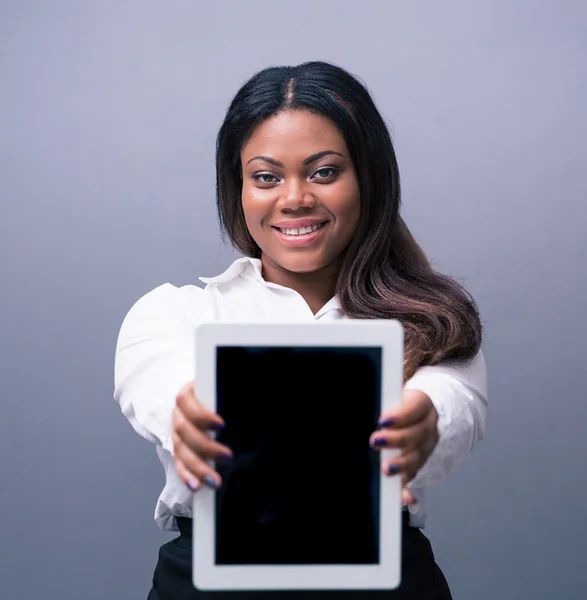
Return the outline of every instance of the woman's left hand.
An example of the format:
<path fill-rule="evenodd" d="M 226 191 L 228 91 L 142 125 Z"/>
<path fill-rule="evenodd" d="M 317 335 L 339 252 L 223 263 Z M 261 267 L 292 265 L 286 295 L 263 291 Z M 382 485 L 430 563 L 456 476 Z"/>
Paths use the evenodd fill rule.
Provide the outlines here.
<path fill-rule="evenodd" d="M 414 478 L 418 471 L 426 462 L 436 446 L 439 436 L 437 428 L 438 414 L 429 396 L 418 390 L 412 390 L 404 389 L 402 402 L 387 413 L 382 414 L 379 423 L 381 428 L 372 434 L 370 441 L 371 446 L 376 449 L 399 449 L 400 453 L 396 457 L 382 464 L 384 474 L 390 475 L 402 474 L 402 501 L 405 505 L 414 503 L 415 499 L 406 487 L 407 483 Z"/>

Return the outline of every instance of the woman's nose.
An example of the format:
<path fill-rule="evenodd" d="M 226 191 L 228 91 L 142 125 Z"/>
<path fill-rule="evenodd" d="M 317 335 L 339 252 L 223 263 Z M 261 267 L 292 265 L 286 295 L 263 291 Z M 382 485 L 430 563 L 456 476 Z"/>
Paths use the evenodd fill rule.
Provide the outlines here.
<path fill-rule="evenodd" d="M 302 182 L 296 180 L 292 180 L 283 187 L 283 194 L 280 199 L 279 204 L 279 208 L 283 210 L 297 210 L 301 208 L 312 208 L 316 206 L 317 202 L 315 197 L 305 187 Z"/>

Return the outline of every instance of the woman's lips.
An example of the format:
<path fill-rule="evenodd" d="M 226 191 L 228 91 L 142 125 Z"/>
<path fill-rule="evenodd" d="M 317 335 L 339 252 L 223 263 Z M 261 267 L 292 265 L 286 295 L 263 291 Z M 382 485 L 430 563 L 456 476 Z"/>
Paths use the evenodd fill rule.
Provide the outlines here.
<path fill-rule="evenodd" d="M 324 222 L 320 224 L 315 223 L 307 224 L 300 223 L 297 227 L 273 227 L 273 229 L 282 242 L 290 246 L 300 246 L 309 244 L 321 236 L 328 223 Z M 301 232 L 299 231 L 304 229 L 311 231 Z M 316 224 L 319 227 L 316 229 Z"/>

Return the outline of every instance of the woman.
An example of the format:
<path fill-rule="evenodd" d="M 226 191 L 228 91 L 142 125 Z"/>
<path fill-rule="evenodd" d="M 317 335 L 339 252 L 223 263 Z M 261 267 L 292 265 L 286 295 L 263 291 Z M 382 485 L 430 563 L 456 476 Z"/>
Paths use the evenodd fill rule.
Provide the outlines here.
<path fill-rule="evenodd" d="M 217 489 L 223 482 L 207 461 L 230 460 L 231 450 L 212 439 L 208 432 L 223 427 L 222 417 L 205 409 L 197 400 L 193 342 L 194 328 L 205 321 L 222 320 L 323 321 L 348 318 L 386 318 L 402 321 L 405 338 L 405 387 L 402 405 L 383 416 L 370 441 L 374 448 L 399 448 L 398 457 L 382 465 L 385 475 L 402 477 L 405 512 L 401 588 L 382 594 L 386 598 L 451 598 L 448 586 L 420 529 L 425 523 L 424 487 L 443 481 L 460 466 L 476 442 L 483 438 L 486 410 L 485 367 L 481 350 L 481 325 L 475 302 L 455 281 L 434 271 L 399 215 L 400 195 L 398 167 L 389 133 L 367 90 L 345 70 L 319 61 L 292 67 L 273 67 L 256 74 L 237 92 L 218 135 L 216 162 L 218 207 L 222 228 L 233 245 L 244 255 L 219 277 L 202 280 L 207 287 L 162 285 L 146 295 L 133 306 L 122 325 L 117 347 L 115 397 L 137 433 L 154 442 L 166 474 L 166 484 L 157 504 L 155 518 L 162 529 L 181 532 L 179 537 L 161 548 L 150 600 L 177 600 L 201 597 L 191 585 L 191 496 L 202 484 Z"/>

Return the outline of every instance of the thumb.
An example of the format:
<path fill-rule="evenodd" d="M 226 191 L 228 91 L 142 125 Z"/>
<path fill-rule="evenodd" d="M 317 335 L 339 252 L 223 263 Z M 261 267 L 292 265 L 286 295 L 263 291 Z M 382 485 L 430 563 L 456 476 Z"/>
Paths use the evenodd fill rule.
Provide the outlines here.
<path fill-rule="evenodd" d="M 405 487 L 403 488 L 402 489 L 402 494 L 401 496 L 402 504 L 409 505 L 413 505 L 416 501 L 412 493 Z"/>

